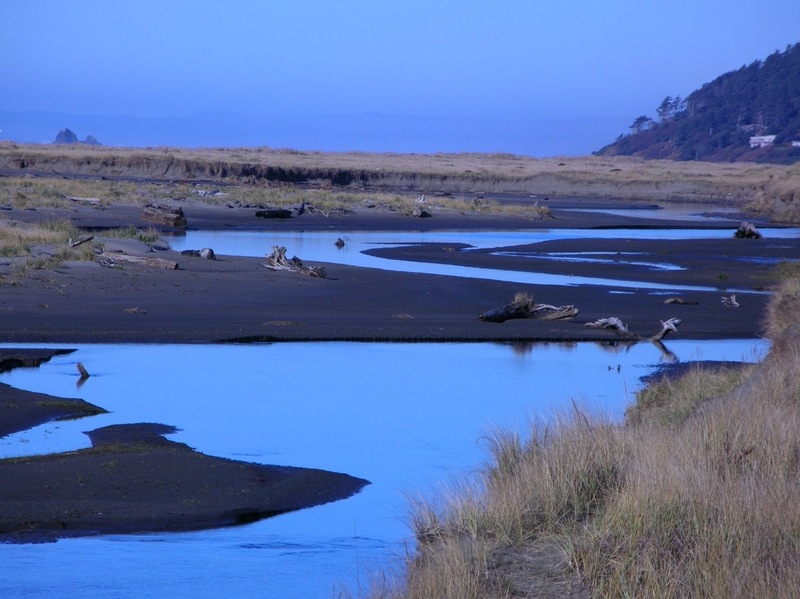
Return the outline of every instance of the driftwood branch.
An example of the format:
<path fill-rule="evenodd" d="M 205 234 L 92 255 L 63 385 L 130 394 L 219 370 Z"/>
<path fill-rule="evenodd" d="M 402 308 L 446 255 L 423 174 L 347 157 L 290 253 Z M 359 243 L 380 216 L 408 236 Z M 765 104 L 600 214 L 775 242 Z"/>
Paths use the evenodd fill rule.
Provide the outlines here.
<path fill-rule="evenodd" d="M 651 340 L 659 342 L 665 337 L 672 332 L 678 333 L 677 327 L 681 324 L 681 319 L 673 317 L 665 321 L 660 321 L 662 328 L 658 333 L 651 337 Z"/>
<path fill-rule="evenodd" d="M 73 248 L 77 247 L 94 239 L 93 235 L 88 236 L 81 237 L 77 242 L 70 239 L 68 243 L 69 247 Z"/>
<path fill-rule="evenodd" d="M 89 373 L 81 362 L 77 362 L 77 370 L 79 371 L 80 377 L 81 379 L 85 379 L 89 378 L 90 374 Z"/>
<path fill-rule="evenodd" d="M 286 270 L 320 278 L 326 278 L 327 274 L 324 267 L 316 266 L 305 266 L 299 258 L 295 257 L 288 259 L 286 257 L 286 248 L 282 246 L 274 246 L 272 253 L 266 256 L 266 263 L 261 265 L 271 270 Z"/>
<path fill-rule="evenodd" d="M 596 321 L 584 324 L 587 328 L 599 328 L 612 330 L 626 337 L 636 337 L 635 333 L 633 333 L 623 321 L 617 317 L 612 317 L 608 318 L 603 318 Z"/>
<path fill-rule="evenodd" d="M 660 321 L 661 326 L 661 330 L 654 335 L 648 338 L 642 337 L 633 332 L 622 320 L 617 317 L 612 317 L 608 318 L 603 318 L 596 321 L 584 324 L 588 328 L 600 328 L 614 331 L 625 337 L 638 340 L 647 339 L 657 342 L 659 342 L 672 332 L 678 333 L 678 327 L 681 323 L 681 319 L 673 317 L 665 321 Z"/>

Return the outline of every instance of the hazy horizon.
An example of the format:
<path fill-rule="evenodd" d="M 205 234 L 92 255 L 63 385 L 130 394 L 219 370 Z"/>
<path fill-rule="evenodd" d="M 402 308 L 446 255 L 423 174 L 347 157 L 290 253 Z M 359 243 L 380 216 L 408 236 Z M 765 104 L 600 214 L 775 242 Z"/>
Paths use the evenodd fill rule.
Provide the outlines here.
<path fill-rule="evenodd" d="M 29 4 L 5 3 L 0 7 L 0 77 L 6 84 L 0 104 L 0 140 L 51 143 L 60 129 L 68 126 L 81 140 L 92 134 L 104 145 L 143 146 L 265 146 L 327 151 L 444 152 L 505 152 L 536 156 L 589 154 L 627 132 L 637 115 L 651 115 L 666 96 L 685 96 L 716 77 L 799 42 L 800 14 L 795 0 L 767 0 L 757 5 L 743 0 L 682 1 L 642 3 L 626 0 L 603 4 L 586 0 L 549 4 L 511 0 L 485 6 L 445 0 L 434 4 L 415 1 L 388 4 L 351 0 L 333 4 L 316 0 L 283 3 L 246 0 L 223 3 L 211 0 L 130 3 L 52 0 Z"/>

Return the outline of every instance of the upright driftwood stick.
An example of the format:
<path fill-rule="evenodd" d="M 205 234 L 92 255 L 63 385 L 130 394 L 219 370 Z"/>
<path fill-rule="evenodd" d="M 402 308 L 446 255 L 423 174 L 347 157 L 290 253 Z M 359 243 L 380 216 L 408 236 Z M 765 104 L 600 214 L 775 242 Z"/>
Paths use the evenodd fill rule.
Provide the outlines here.
<path fill-rule="evenodd" d="M 84 380 L 90 377 L 89 373 L 80 361 L 77 364 L 77 370 L 79 371 L 81 380 Z"/>

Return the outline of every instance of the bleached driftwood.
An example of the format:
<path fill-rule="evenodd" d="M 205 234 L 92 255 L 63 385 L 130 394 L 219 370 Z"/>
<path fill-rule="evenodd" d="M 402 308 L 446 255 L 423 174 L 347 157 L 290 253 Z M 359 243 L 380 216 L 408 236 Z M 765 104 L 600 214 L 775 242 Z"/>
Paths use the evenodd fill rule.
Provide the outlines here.
<path fill-rule="evenodd" d="M 557 320 L 573 318 L 580 312 L 574 305 L 554 306 L 547 304 L 535 304 L 531 317 L 534 318 L 544 320 Z"/>
<path fill-rule="evenodd" d="M 516 319 L 533 318 L 545 320 L 551 320 L 572 318 L 578 314 L 578 309 L 571 305 L 557 307 L 546 304 L 536 304 L 527 293 L 517 293 L 511 303 L 499 308 L 493 309 L 483 313 L 479 316 L 480 320 L 488 322 L 503 322 L 510 319 Z"/>
<path fill-rule="evenodd" d="M 662 328 L 659 332 L 650 339 L 653 341 L 659 342 L 670 333 L 673 332 L 677 333 L 678 331 L 677 327 L 681 324 L 681 319 L 673 317 L 665 321 L 660 321 Z"/>
<path fill-rule="evenodd" d="M 729 297 L 722 296 L 721 300 L 723 305 L 729 307 L 738 308 L 740 305 L 736 299 L 736 295 L 734 294 Z"/>
<path fill-rule="evenodd" d="M 673 317 L 665 321 L 660 321 L 661 329 L 658 333 L 648 338 L 642 337 L 632 331 L 622 320 L 617 317 L 611 317 L 584 324 L 588 328 L 600 328 L 612 330 L 627 338 L 636 339 L 648 339 L 655 342 L 659 342 L 670 333 L 678 331 L 677 327 L 681 324 L 681 319 Z"/>
<path fill-rule="evenodd" d="M 587 328 L 599 328 L 613 330 L 624 336 L 632 337 L 636 336 L 620 318 L 616 317 L 612 317 L 608 318 L 603 318 L 596 321 L 584 324 Z"/>
<path fill-rule="evenodd" d="M 425 206 L 425 198 L 424 194 L 417 199 L 415 207 L 412 212 L 412 216 L 420 218 L 426 218 L 434 216 Z"/>
<path fill-rule="evenodd" d="M 274 246 L 272 253 L 266 256 L 266 263 L 261 265 L 271 270 L 286 270 L 320 278 L 326 278 L 327 274 L 324 267 L 314 266 L 305 266 L 299 258 L 295 257 L 288 259 L 286 257 L 286 248 L 282 246 Z"/>
<path fill-rule="evenodd" d="M 100 256 L 101 264 L 113 264 L 117 261 L 139 264 L 151 267 L 172 270 L 178 270 L 178 263 L 173 261 L 164 259 L 138 256 L 134 256 L 126 254 L 118 253 L 103 252 Z"/>

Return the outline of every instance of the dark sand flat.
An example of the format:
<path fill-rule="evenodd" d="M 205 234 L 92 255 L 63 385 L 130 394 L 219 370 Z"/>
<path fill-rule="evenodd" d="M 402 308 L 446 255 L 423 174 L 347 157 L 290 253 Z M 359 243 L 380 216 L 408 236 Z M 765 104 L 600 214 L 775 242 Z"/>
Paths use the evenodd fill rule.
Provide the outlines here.
<path fill-rule="evenodd" d="M 115 269 L 90 262 L 65 264 L 53 270 L 32 271 L 13 285 L 4 285 L 0 297 L 0 322 L 5 342 L 113 342 L 206 343 L 234 341 L 386 340 L 469 341 L 603 340 L 614 337 L 613 333 L 584 327 L 585 323 L 616 315 L 642 336 L 659 330 L 659 319 L 682 317 L 681 338 L 755 337 L 760 333 L 760 319 L 768 295 L 762 293 L 739 295 L 740 308 L 733 311 L 720 310 L 722 297 L 731 289 L 763 291 L 770 284 L 775 263 L 800 255 L 800 240 L 745 240 L 732 237 L 737 220 L 708 225 L 730 229 L 731 238 L 714 241 L 639 241 L 619 239 L 603 241 L 579 239 L 518 248 L 525 251 L 582 253 L 608 259 L 608 253 L 620 253 L 620 262 L 599 264 L 499 256 L 487 250 L 465 252 L 456 246 L 425 245 L 373 251 L 385 257 L 490 268 L 621 279 L 672 285 L 706 286 L 710 291 L 688 292 L 578 285 L 532 285 L 328 265 L 326 279 L 264 269 L 262 259 L 221 256 L 214 262 L 166 251 L 154 252 L 150 255 L 179 263 L 176 271 L 119 262 Z M 270 230 L 331 230 L 333 242 L 338 232 L 357 230 L 523 230 L 532 228 L 613 226 L 664 227 L 666 222 L 598 214 L 553 210 L 557 217 L 545 221 L 506 216 L 447 213 L 421 219 L 394 213 L 361 210 L 346 216 L 310 214 L 283 220 L 257 218 L 253 209 L 192 205 L 185 208 L 189 228 L 236 228 Z M 479 321 L 479 314 L 508 303 L 517 292 L 525 292 L 541 303 L 576 306 L 581 313 L 572 321 L 510 321 L 498 325 Z M 148 224 L 141 220 L 141 210 L 124 205 L 105 210 L 79 208 L 69 211 L 16 211 L 10 216 L 36 220 L 68 216 L 77 224 L 86 228 Z M 664 271 L 633 264 L 629 261 L 674 263 L 684 270 Z M 690 295 L 694 305 L 664 305 L 666 297 Z M 676 222 L 670 225 L 698 227 L 697 223 Z"/>

